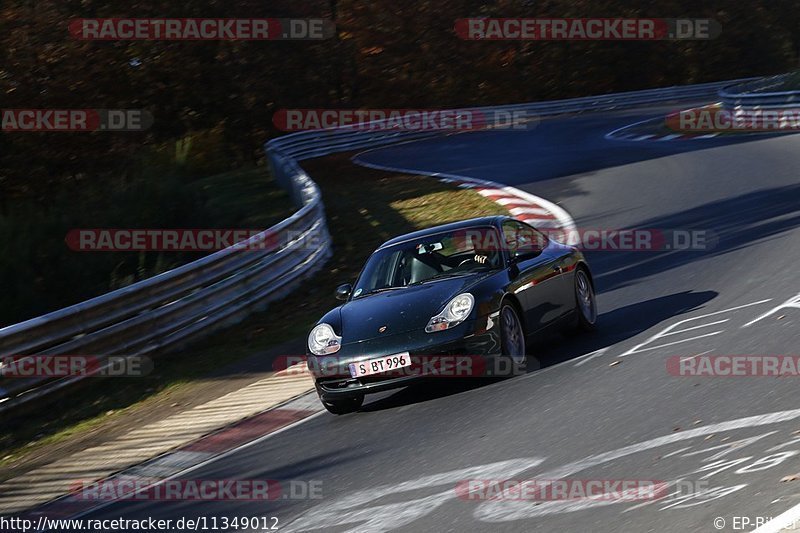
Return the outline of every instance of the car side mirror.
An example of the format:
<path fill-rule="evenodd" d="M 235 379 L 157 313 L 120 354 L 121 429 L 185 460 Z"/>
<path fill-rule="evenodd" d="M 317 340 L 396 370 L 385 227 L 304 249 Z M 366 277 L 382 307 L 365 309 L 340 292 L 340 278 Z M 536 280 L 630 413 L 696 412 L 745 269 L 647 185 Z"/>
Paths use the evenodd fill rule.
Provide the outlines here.
<path fill-rule="evenodd" d="M 337 300 L 346 301 L 350 296 L 352 292 L 352 285 L 348 283 L 339 285 L 336 289 L 335 296 Z"/>

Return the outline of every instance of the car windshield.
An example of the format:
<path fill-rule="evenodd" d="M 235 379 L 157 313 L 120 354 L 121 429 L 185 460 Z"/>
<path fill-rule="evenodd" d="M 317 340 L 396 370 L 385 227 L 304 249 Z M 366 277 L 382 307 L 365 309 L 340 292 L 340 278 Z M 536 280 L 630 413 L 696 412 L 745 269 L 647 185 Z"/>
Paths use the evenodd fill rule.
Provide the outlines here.
<path fill-rule="evenodd" d="M 488 272 L 502 267 L 503 261 L 499 245 L 500 233 L 493 227 L 476 227 L 439 233 L 404 242 L 379 250 L 372 255 L 365 266 L 356 284 L 353 294 L 354 298 L 386 290 L 391 290 L 434 281 L 440 279 L 480 272 Z"/>

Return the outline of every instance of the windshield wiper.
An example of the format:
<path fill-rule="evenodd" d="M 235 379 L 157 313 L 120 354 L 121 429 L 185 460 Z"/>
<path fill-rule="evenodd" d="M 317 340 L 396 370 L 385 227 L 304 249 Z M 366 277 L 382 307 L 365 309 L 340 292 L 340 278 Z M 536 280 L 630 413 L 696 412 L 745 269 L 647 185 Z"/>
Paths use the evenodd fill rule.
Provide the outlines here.
<path fill-rule="evenodd" d="M 451 273 L 447 273 L 434 276 L 430 278 L 409 284 L 409 286 L 413 286 L 423 284 L 430 282 L 439 280 L 449 278 L 461 277 L 473 274 L 476 272 L 462 271 L 461 272 Z"/>
<path fill-rule="evenodd" d="M 368 291 L 363 292 L 353 299 L 360 298 L 366 296 L 383 292 L 397 290 L 405 288 L 401 286 L 394 286 L 392 287 L 387 287 L 372 289 Z"/>

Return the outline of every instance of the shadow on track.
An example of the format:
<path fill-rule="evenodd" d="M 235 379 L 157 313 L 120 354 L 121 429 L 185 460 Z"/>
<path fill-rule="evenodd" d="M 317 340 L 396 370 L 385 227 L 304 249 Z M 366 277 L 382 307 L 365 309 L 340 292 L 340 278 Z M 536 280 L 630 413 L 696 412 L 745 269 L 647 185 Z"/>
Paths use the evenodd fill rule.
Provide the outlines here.
<path fill-rule="evenodd" d="M 595 333 L 574 335 L 568 332 L 566 340 L 559 332 L 554 331 L 531 343 L 528 348 L 529 358 L 528 373 L 569 360 L 628 339 L 672 317 L 698 309 L 719 295 L 713 291 L 694 292 L 686 291 L 641 302 L 599 315 L 599 328 Z M 361 412 L 373 412 L 396 408 L 463 393 L 499 381 L 495 378 L 465 379 L 433 379 L 410 386 L 365 405 Z"/>
<path fill-rule="evenodd" d="M 667 216 L 650 219 L 636 225 L 640 228 L 656 228 L 706 231 L 717 236 L 718 240 L 709 250 L 693 251 L 641 252 L 604 252 L 586 253 L 593 268 L 598 292 L 604 292 L 631 285 L 641 278 L 662 274 L 670 269 L 743 249 L 755 243 L 768 240 L 800 226 L 800 185 L 789 185 L 750 193 L 709 203 Z"/>
<path fill-rule="evenodd" d="M 668 319 L 700 309 L 719 295 L 714 291 L 686 291 L 625 306 L 600 315 L 597 330 L 589 334 L 570 335 L 567 340 L 560 341 L 553 336 L 548 336 L 532 347 L 538 357 L 543 368 L 567 361 L 626 340 L 635 336 Z"/>

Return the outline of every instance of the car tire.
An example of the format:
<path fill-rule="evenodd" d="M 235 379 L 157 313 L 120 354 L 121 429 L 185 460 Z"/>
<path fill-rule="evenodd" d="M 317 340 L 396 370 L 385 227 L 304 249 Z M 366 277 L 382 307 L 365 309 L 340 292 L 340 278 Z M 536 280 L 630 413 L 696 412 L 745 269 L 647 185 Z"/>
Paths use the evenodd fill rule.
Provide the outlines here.
<path fill-rule="evenodd" d="M 356 397 L 333 400 L 324 400 L 320 399 L 324 407 L 331 413 L 337 415 L 342 415 L 351 413 L 359 410 L 363 404 L 364 400 L 364 395 L 360 395 Z"/>
<path fill-rule="evenodd" d="M 526 350 L 526 333 L 518 312 L 515 306 L 507 302 L 501 306 L 500 314 L 501 346 L 501 353 L 510 359 L 515 368 L 520 368 L 525 367 L 527 359 Z"/>
<path fill-rule="evenodd" d="M 598 316 L 597 309 L 596 297 L 591 279 L 585 268 L 579 267 L 575 273 L 574 280 L 575 314 L 574 329 L 581 331 L 595 331 Z"/>

